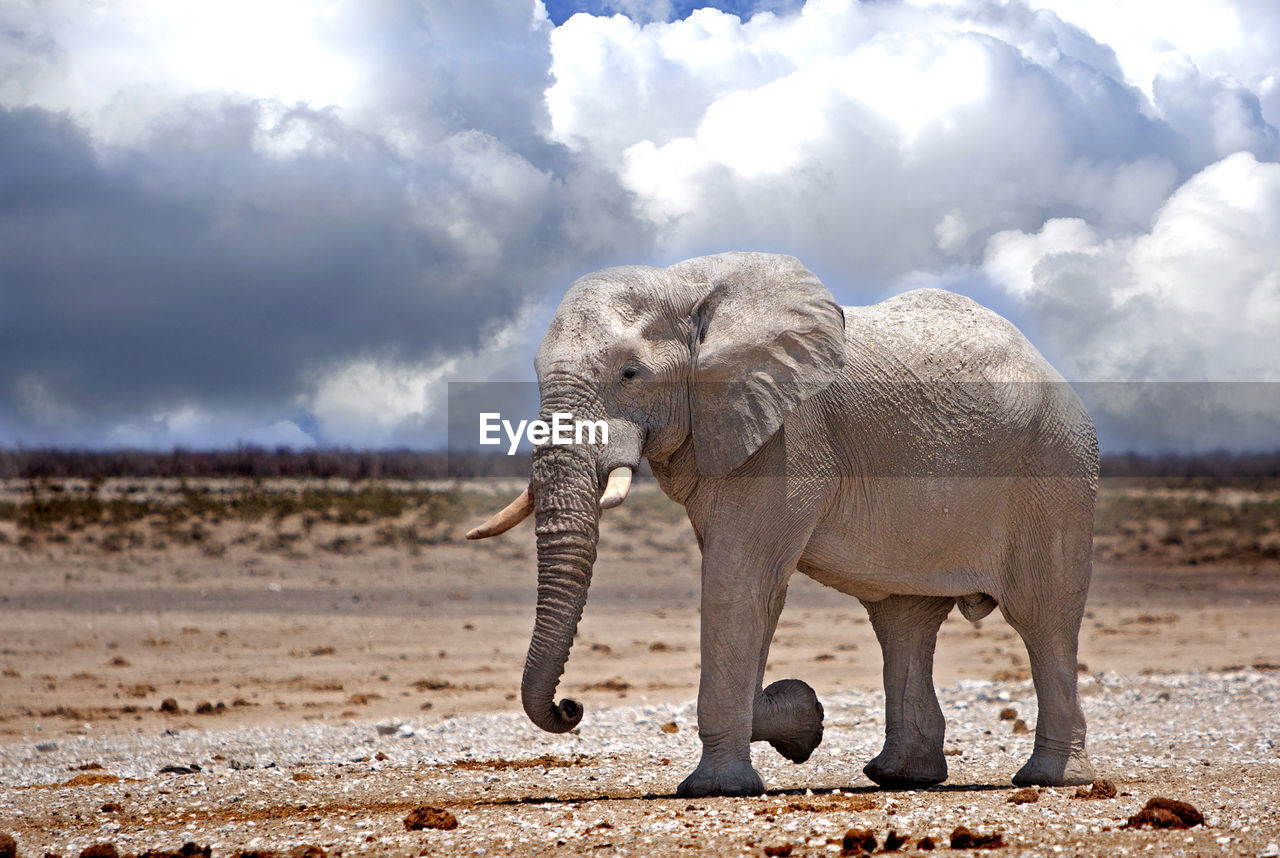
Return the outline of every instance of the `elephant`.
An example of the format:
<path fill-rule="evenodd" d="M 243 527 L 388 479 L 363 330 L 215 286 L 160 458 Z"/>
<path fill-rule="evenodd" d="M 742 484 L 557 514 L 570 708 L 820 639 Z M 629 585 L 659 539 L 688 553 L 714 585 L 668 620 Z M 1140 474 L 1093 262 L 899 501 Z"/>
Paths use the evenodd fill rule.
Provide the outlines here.
<path fill-rule="evenodd" d="M 645 458 L 664 493 L 685 507 L 701 552 L 700 683 L 696 703 L 702 759 L 677 789 L 678 796 L 759 795 L 765 788 L 750 759 L 750 743 L 765 740 L 792 762 L 804 762 L 823 739 L 823 708 L 808 683 L 790 678 L 762 687 L 767 656 L 792 573 L 798 572 L 863 602 L 883 653 L 886 720 L 884 747 L 863 769 L 868 778 L 887 788 L 923 788 L 945 781 L 944 720 L 933 686 L 933 659 L 939 627 L 954 606 L 974 622 L 998 608 L 1026 645 L 1038 706 L 1033 754 L 1012 779 L 1017 785 L 1071 785 L 1094 780 L 1077 688 L 1077 645 L 1091 573 L 1093 511 L 1098 479 L 1097 439 L 1092 420 L 1075 392 L 1013 324 L 969 298 L 938 289 L 917 289 L 869 306 L 840 307 L 818 278 L 791 256 L 735 251 L 687 260 L 667 267 L 620 266 L 585 275 L 568 288 L 534 357 L 543 419 L 559 411 L 607 423 L 609 440 L 535 447 L 528 489 L 468 538 L 492 537 L 534 513 L 538 575 L 535 624 L 521 681 L 522 708 L 538 727 L 555 733 L 574 729 L 584 713 L 578 701 L 554 699 L 587 598 L 602 511 L 625 500 L 632 473 Z"/>

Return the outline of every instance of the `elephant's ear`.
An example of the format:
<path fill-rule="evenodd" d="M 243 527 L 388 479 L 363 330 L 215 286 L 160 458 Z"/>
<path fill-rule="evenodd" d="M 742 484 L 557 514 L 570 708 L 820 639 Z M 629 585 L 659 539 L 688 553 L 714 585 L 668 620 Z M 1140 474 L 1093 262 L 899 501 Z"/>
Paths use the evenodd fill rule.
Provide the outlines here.
<path fill-rule="evenodd" d="M 711 290 L 694 309 L 692 382 L 690 397 L 693 446 L 700 471 L 711 476 L 721 476 L 742 464 L 781 427 L 790 410 L 829 385 L 844 362 L 844 315 L 830 293 L 813 274 L 791 257 L 756 254 L 728 254 L 707 259 L 710 264 L 698 267 L 710 277 Z"/>

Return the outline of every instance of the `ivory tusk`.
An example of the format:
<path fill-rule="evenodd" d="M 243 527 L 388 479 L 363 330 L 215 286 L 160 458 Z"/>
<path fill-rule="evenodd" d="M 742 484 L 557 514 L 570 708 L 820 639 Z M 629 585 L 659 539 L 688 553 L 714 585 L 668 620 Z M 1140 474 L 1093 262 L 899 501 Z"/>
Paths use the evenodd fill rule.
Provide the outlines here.
<path fill-rule="evenodd" d="M 600 499 L 600 505 L 602 509 L 609 509 L 621 505 L 628 495 L 632 477 L 632 470 L 628 467 L 622 466 L 612 470 L 608 477 L 605 489 Z"/>
<path fill-rule="evenodd" d="M 466 535 L 467 540 L 477 540 L 500 534 L 512 528 L 526 518 L 534 511 L 535 503 L 531 493 L 527 487 L 519 496 L 485 523 L 469 531 Z"/>

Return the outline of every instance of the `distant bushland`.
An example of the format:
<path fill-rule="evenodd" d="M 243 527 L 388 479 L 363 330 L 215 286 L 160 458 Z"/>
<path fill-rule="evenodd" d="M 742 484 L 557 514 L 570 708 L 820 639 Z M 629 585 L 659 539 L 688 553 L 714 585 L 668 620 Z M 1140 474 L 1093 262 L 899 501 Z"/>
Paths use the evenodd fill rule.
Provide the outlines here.
<path fill-rule="evenodd" d="M 427 480 L 476 477 L 526 477 L 529 473 L 528 455 L 510 456 L 494 453 L 393 449 L 362 450 L 337 448 L 300 450 L 246 446 L 227 449 L 201 450 L 178 448 L 166 451 L 138 450 L 100 450 L 41 448 L 0 450 L 0 479 L 104 479 L 120 477 L 197 478 L 396 480 Z M 1280 449 L 1265 453 L 1222 452 L 1156 455 L 1133 453 L 1103 455 L 1101 469 L 1103 478 L 1172 480 L 1177 483 L 1201 483 L 1208 485 L 1222 481 L 1262 483 L 1280 482 Z"/>
<path fill-rule="evenodd" d="M 121 477 L 198 479 L 203 478 L 391 480 L 429 480 L 462 477 L 528 476 L 528 457 L 475 453 L 454 453 L 400 449 L 359 450 L 334 448 L 300 450 L 246 446 L 229 449 L 201 450 L 178 448 L 169 451 L 60 449 L 54 448 L 0 450 L 0 479 L 104 479 Z"/>

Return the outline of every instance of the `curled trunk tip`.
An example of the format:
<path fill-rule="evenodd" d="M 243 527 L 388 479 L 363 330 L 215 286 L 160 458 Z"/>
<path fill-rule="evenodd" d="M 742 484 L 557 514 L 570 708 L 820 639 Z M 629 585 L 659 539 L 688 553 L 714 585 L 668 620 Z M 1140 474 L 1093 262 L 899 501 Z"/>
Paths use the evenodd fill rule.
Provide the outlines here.
<path fill-rule="evenodd" d="M 552 733 L 563 733 L 574 729 L 580 722 L 584 713 L 582 705 L 576 700 L 565 698 L 554 704 L 543 704 L 527 698 L 523 701 L 526 713 L 537 727 Z"/>

